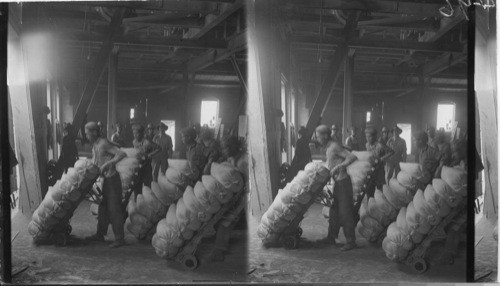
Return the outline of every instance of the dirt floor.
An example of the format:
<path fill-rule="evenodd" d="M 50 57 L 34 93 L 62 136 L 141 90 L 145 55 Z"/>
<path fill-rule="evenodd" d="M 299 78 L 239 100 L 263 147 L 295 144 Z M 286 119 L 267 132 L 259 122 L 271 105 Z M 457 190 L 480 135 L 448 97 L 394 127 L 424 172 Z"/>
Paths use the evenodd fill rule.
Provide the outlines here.
<path fill-rule="evenodd" d="M 12 219 L 12 235 L 14 239 L 12 247 L 13 273 L 24 270 L 13 278 L 13 283 L 22 284 L 32 283 L 69 284 L 98 283 L 139 283 L 200 282 L 245 281 L 247 269 L 247 238 L 246 231 L 240 230 L 233 232 L 230 243 L 230 252 L 226 256 L 225 262 L 211 262 L 209 256 L 213 246 L 213 239 L 208 239 L 201 244 L 197 253 L 200 263 L 199 267 L 193 271 L 186 270 L 177 262 L 164 260 L 158 257 L 150 243 L 137 241 L 134 236 L 126 230 L 126 246 L 111 250 L 106 243 L 94 243 L 88 244 L 76 243 L 72 245 L 63 247 L 49 246 L 35 246 L 27 230 L 30 219 L 18 212 Z M 71 221 L 73 229 L 72 234 L 80 238 L 93 234 L 95 231 L 97 220 L 90 212 L 88 202 L 83 202 L 76 211 Z M 107 239 L 113 239 L 112 231 L 110 226 Z"/>
<path fill-rule="evenodd" d="M 256 234 L 258 223 L 254 218 L 250 219 L 249 263 L 250 281 L 271 282 L 285 282 L 289 283 L 298 282 L 390 282 L 394 283 L 403 282 L 418 282 L 422 283 L 437 282 L 464 282 L 466 273 L 465 244 L 461 244 L 459 254 L 455 260 L 455 264 L 450 266 L 429 266 L 428 271 L 423 274 L 416 274 L 407 266 L 395 263 L 386 258 L 380 244 L 370 244 L 357 233 L 357 240 L 358 248 L 347 252 L 341 252 L 336 246 L 325 246 L 314 243 L 315 240 L 325 237 L 327 233 L 327 222 L 321 213 L 322 206 L 316 203 L 309 210 L 302 222 L 303 238 L 298 248 L 293 250 L 287 250 L 283 248 L 264 248 Z M 430 253 L 438 253 L 439 242 L 430 247 Z M 343 244 L 344 240 L 342 232 L 339 237 Z M 434 257 L 428 257 L 431 262 Z"/>
<path fill-rule="evenodd" d="M 480 282 L 496 282 L 498 278 L 497 268 L 498 262 L 497 258 L 498 252 L 498 243 L 493 236 L 493 231 L 495 224 L 488 220 L 483 216 L 475 225 L 475 281 Z"/>

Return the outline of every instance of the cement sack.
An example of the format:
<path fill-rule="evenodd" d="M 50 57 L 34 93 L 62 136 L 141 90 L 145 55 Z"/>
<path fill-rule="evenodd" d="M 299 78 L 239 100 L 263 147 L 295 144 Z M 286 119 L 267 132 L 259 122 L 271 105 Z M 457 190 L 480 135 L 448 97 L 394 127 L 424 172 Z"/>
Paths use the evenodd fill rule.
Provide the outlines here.
<path fill-rule="evenodd" d="M 374 194 L 375 204 L 377 207 L 377 209 L 381 211 L 385 217 L 392 221 L 397 215 L 398 212 L 391 204 L 387 199 L 382 191 L 378 189 L 376 189 Z"/>
<path fill-rule="evenodd" d="M 441 179 L 447 183 L 458 195 L 465 196 L 467 195 L 467 171 L 459 167 L 450 168 L 450 167 L 443 166 L 441 173 Z"/>
<path fill-rule="evenodd" d="M 152 245 L 155 249 L 155 253 L 160 257 L 164 259 L 173 258 L 178 253 L 179 249 L 178 247 L 171 246 L 167 246 L 167 240 L 155 234 L 152 239 Z"/>
<path fill-rule="evenodd" d="M 356 156 L 358 161 L 362 161 L 371 162 L 375 159 L 375 155 L 371 152 L 367 151 L 352 151 L 351 153 Z"/>
<path fill-rule="evenodd" d="M 172 202 L 166 192 L 162 191 L 162 190 L 157 182 L 152 182 L 151 184 L 151 188 L 152 192 L 157 200 L 167 209 L 168 207 Z"/>
<path fill-rule="evenodd" d="M 388 185 L 383 185 L 383 192 L 384 196 L 394 209 L 398 210 L 402 207 L 404 206 L 400 201 L 398 196 L 392 190 Z"/>
<path fill-rule="evenodd" d="M 436 192 L 430 183 L 426 188 L 424 192 L 425 201 L 429 207 L 430 211 L 430 215 L 437 216 L 441 217 L 442 218 L 446 216 L 450 213 L 451 209 L 451 208 L 444 198 L 441 198 Z"/>
<path fill-rule="evenodd" d="M 413 201 L 413 205 L 417 214 L 425 220 L 430 226 L 436 225 L 441 221 L 441 217 L 437 215 L 427 203 L 424 196 L 424 192 L 422 190 L 418 190 L 414 197 Z"/>
<path fill-rule="evenodd" d="M 440 179 L 433 179 L 432 184 L 433 187 L 437 194 L 446 201 L 449 206 L 453 208 L 458 206 L 460 203 L 464 198 L 461 194 L 452 189 L 444 180 Z"/>
<path fill-rule="evenodd" d="M 205 210 L 207 212 L 211 214 L 215 214 L 221 207 L 221 205 L 215 195 L 206 189 L 202 182 L 199 181 L 195 184 L 194 189 L 194 193 L 197 200 L 198 200 Z"/>
<path fill-rule="evenodd" d="M 386 254 L 386 257 L 392 261 L 397 262 L 403 261 L 408 255 L 409 251 L 402 247 L 398 246 L 395 242 L 391 241 L 388 237 L 385 237 L 382 243 L 382 247 Z"/>
<path fill-rule="evenodd" d="M 153 216 L 149 219 L 155 224 L 166 215 L 167 211 L 167 207 L 164 206 L 156 197 L 150 188 L 144 185 L 143 189 L 142 194 L 144 198 L 144 201 L 147 207 L 153 212 Z"/>
<path fill-rule="evenodd" d="M 184 241 L 187 241 L 192 239 L 194 235 L 194 231 L 188 228 L 185 229 L 185 230 L 181 232 L 181 236 Z"/>
<path fill-rule="evenodd" d="M 346 168 L 347 172 L 347 174 L 351 177 L 353 181 L 357 178 L 364 180 L 367 178 L 368 172 L 370 172 L 372 168 L 372 166 L 369 162 L 365 161 L 361 161 L 357 160 L 352 163 Z"/>
<path fill-rule="evenodd" d="M 419 188 L 420 184 L 420 182 L 414 177 L 408 173 L 404 171 L 400 171 L 397 175 L 397 180 L 399 183 L 401 185 L 410 191 L 410 192 L 415 193 L 418 188 Z"/>
<path fill-rule="evenodd" d="M 171 204 L 167 212 L 166 219 L 166 224 L 173 226 L 176 226 L 176 228 L 179 228 L 179 223 L 177 218 L 176 211 L 177 207 L 176 204 Z M 180 233 L 180 230 L 179 231 Z"/>
<path fill-rule="evenodd" d="M 153 227 L 153 224 L 142 214 L 138 212 L 128 215 L 132 224 L 140 225 L 143 229 L 148 230 L 145 232 L 149 231 L 150 228 Z"/>
<path fill-rule="evenodd" d="M 166 241 L 166 245 L 171 246 L 177 247 L 178 248 L 182 246 L 184 242 L 184 241 L 181 236 L 181 232 L 179 228 L 176 224 L 167 223 L 167 218 L 160 220 L 156 227 L 156 235 L 162 238 Z"/>
<path fill-rule="evenodd" d="M 240 191 L 244 188 L 244 184 L 243 177 L 239 170 L 230 164 L 226 162 L 221 164 L 216 163 L 212 163 L 210 173 L 224 188 L 231 191 L 231 192 L 236 193 Z"/>
<path fill-rule="evenodd" d="M 414 205 L 413 201 L 409 203 L 406 214 L 406 221 L 411 231 L 410 233 L 412 236 L 417 232 L 421 234 L 428 234 L 432 226 L 429 224 L 426 218 L 420 215 L 419 215 L 414 206 Z"/>
<path fill-rule="evenodd" d="M 413 243 L 409 234 L 405 233 L 398 227 L 396 222 L 392 222 L 387 229 L 387 234 L 386 238 L 390 240 L 392 242 L 399 248 L 400 248 L 404 249 L 408 251 L 409 250 L 413 247 Z"/>
<path fill-rule="evenodd" d="M 372 242 L 376 242 L 381 234 L 383 230 L 381 232 L 379 229 L 366 227 L 359 221 L 356 227 L 357 230 L 359 234 L 369 241 Z"/>
<path fill-rule="evenodd" d="M 205 188 L 212 194 L 216 197 L 219 202 L 219 203 L 224 204 L 230 201 L 233 196 L 233 193 L 229 190 L 227 189 L 212 176 L 210 175 L 203 175 L 202 178 L 202 182 Z"/>
<path fill-rule="evenodd" d="M 178 171 L 191 180 L 196 181 L 199 177 L 199 172 L 195 167 L 191 166 L 191 164 L 188 160 L 180 159 L 168 159 L 168 164 L 169 168 L 172 168 Z"/>
<path fill-rule="evenodd" d="M 195 219 L 201 222 L 205 222 L 209 220 L 212 216 L 212 214 L 206 210 L 203 206 L 198 200 L 195 195 L 194 190 L 192 187 L 188 186 L 184 192 L 183 199 L 183 201 L 187 209 L 193 214 L 194 214 L 194 218 L 192 219 Z"/>
<path fill-rule="evenodd" d="M 120 148 L 120 150 L 126 153 L 126 157 L 129 158 L 133 158 L 138 159 L 141 155 L 141 154 L 138 149 L 134 148 Z"/>
<path fill-rule="evenodd" d="M 260 223 L 257 230 L 257 236 L 261 239 L 263 244 L 266 245 L 271 243 L 276 242 L 279 240 L 280 234 L 273 231 L 266 224 Z"/>
<path fill-rule="evenodd" d="M 309 178 L 306 173 L 305 171 L 299 171 L 292 181 L 292 183 L 296 184 L 302 187 L 303 188 L 308 188 L 309 184 Z"/>
<path fill-rule="evenodd" d="M 184 175 L 179 171 L 173 168 L 167 168 L 165 175 L 168 181 L 172 183 L 181 189 L 185 189 L 187 186 L 192 184 L 192 181 L 188 179 L 188 177 Z"/>
<path fill-rule="evenodd" d="M 406 206 L 413 198 L 414 192 L 411 191 L 402 185 L 401 185 L 397 179 L 391 178 L 389 182 L 389 187 L 393 193 L 394 194 L 395 194 L 398 200 L 398 205 Z"/>
<path fill-rule="evenodd" d="M 191 229 L 197 230 L 201 225 L 200 221 L 195 218 L 196 214 L 192 212 L 188 209 L 184 203 L 183 197 L 177 202 L 176 207 L 176 215 L 180 230 L 183 232 L 187 229 L 192 222 Z"/>
<path fill-rule="evenodd" d="M 177 202 L 177 200 L 181 197 L 183 193 L 183 189 L 181 189 L 177 186 L 171 182 L 160 172 L 159 173 L 158 180 L 158 184 L 162 192 L 163 193 L 161 197 L 163 202 L 166 203 L 171 204 Z"/>
<path fill-rule="evenodd" d="M 413 178 L 417 179 L 415 180 L 420 180 L 423 178 L 423 174 L 422 167 L 419 163 L 411 163 L 405 162 L 401 162 L 399 163 L 401 171 L 403 171 Z"/>
<path fill-rule="evenodd" d="M 306 189 L 295 183 L 288 183 L 284 188 L 284 189 L 280 191 L 282 194 L 281 198 L 283 203 L 286 204 L 301 204 L 303 205 L 309 203 L 309 202 L 312 198 L 311 194 Z"/>

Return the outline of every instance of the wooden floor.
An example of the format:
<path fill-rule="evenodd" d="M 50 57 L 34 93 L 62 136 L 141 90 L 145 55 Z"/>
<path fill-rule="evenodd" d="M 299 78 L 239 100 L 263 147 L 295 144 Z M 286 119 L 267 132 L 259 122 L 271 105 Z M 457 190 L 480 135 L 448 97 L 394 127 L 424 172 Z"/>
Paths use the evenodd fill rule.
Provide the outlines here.
<path fill-rule="evenodd" d="M 104 243 L 89 244 L 85 245 L 79 244 L 64 247 L 46 246 L 33 246 L 31 237 L 27 231 L 28 218 L 18 212 L 12 219 L 13 237 L 18 233 L 12 244 L 13 267 L 17 270 L 29 266 L 25 271 L 14 277 L 14 283 L 48 283 L 52 284 L 61 283 L 77 284 L 90 283 L 142 283 L 206 282 L 245 281 L 247 269 L 247 246 L 246 231 L 239 230 L 233 233 L 230 243 L 230 252 L 226 257 L 226 262 L 212 262 L 208 259 L 213 246 L 213 239 L 202 243 L 198 252 L 198 256 L 201 261 L 199 268 L 193 271 L 185 271 L 178 262 L 169 262 L 158 257 L 150 243 L 138 241 L 126 230 L 126 240 L 128 245 L 121 248 L 111 249 Z M 76 237 L 84 237 L 95 233 L 97 219 L 90 214 L 88 201 L 80 205 L 72 219 L 73 233 Z M 112 239 L 112 231 L 110 226 L 107 239 Z"/>
<path fill-rule="evenodd" d="M 415 274 L 406 266 L 392 262 L 386 258 L 380 244 L 374 245 L 369 243 L 357 233 L 357 240 L 358 248 L 347 252 L 342 252 L 334 246 L 323 246 L 313 242 L 316 240 L 325 237 L 327 233 L 327 222 L 321 214 L 322 205 L 313 205 L 302 222 L 303 233 L 303 239 L 298 249 L 288 250 L 281 248 L 263 248 L 256 234 L 257 223 L 256 219 L 250 219 L 249 264 L 251 274 L 249 278 L 251 281 L 270 282 L 356 282 L 390 282 L 394 283 L 403 282 L 464 282 L 466 265 L 465 254 L 465 245 L 461 245 L 460 252 L 453 266 L 431 266 L 427 272 L 421 275 Z M 434 249 L 440 245 L 434 245 L 430 253 L 439 253 Z M 342 232 L 339 237 L 342 243 L 345 242 Z"/>

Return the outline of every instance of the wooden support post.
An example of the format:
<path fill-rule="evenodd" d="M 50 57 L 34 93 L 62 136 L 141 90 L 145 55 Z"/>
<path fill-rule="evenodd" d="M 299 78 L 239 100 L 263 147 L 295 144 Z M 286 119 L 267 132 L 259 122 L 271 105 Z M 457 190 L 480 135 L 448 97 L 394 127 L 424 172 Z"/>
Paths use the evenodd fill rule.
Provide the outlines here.
<path fill-rule="evenodd" d="M 343 107 L 343 133 L 342 131 L 343 137 L 342 142 L 345 142 L 348 136 L 348 131 L 352 126 L 352 80 L 354 65 L 354 55 L 349 55 L 345 61 L 344 84 Z"/>
<path fill-rule="evenodd" d="M 35 135 L 34 115 L 32 111 L 32 102 L 28 79 L 24 55 L 20 40 L 17 34 L 9 23 L 8 67 L 8 78 L 9 92 L 12 105 L 13 119 L 16 132 L 16 147 L 20 171 L 19 206 L 20 211 L 24 214 L 30 215 L 38 207 L 42 200 L 41 183 L 39 165 L 39 159 Z"/>
<path fill-rule="evenodd" d="M 92 73 L 86 83 L 82 96 L 76 109 L 72 126 L 78 131 L 82 125 L 98 86 L 99 81 L 105 69 L 109 55 L 113 47 L 113 39 L 120 29 L 126 10 L 125 8 L 118 8 L 115 12 L 110 23 L 108 36 L 106 40 L 103 44 L 96 59 Z"/>
<path fill-rule="evenodd" d="M 109 139 L 114 132 L 113 127 L 117 120 L 116 115 L 116 79 L 118 56 L 118 52 L 116 47 L 111 53 L 109 57 L 108 78 L 108 101 L 107 124 L 107 134 Z"/>
<path fill-rule="evenodd" d="M 291 163 L 292 159 L 292 148 L 291 139 L 292 141 L 291 122 L 292 109 L 291 102 L 291 91 L 290 84 L 289 80 L 285 80 L 285 104 L 286 110 L 285 114 L 286 120 L 285 128 L 286 126 L 287 145 L 286 143 L 287 158 L 287 162 Z"/>
<path fill-rule="evenodd" d="M 50 93 L 47 95 L 50 96 L 51 106 L 51 127 L 50 125 L 52 137 L 53 138 L 51 147 L 53 151 L 53 160 L 57 160 L 59 156 L 58 151 L 57 123 L 58 119 L 57 104 L 57 98 L 58 86 L 57 81 L 53 80 L 52 79 L 49 83 L 50 89 Z"/>
<path fill-rule="evenodd" d="M 347 50 L 348 49 L 346 43 L 349 39 L 356 28 L 360 13 L 357 11 L 351 13 L 348 18 L 344 29 L 344 33 L 346 40 L 338 45 L 329 68 L 318 95 L 311 110 L 309 118 L 306 127 L 309 130 L 313 131 L 320 122 L 323 111 L 324 112 L 332 93 L 340 72 L 340 68 L 346 56 Z"/>

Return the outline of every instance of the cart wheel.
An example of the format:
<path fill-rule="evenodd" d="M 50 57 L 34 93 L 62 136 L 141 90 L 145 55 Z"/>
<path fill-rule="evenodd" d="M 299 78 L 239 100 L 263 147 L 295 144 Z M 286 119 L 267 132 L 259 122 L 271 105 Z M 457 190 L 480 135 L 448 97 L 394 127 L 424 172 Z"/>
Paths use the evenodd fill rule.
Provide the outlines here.
<path fill-rule="evenodd" d="M 303 233 L 303 229 L 300 227 L 298 227 L 296 234 L 299 239 L 301 237 Z"/>
<path fill-rule="evenodd" d="M 65 246 L 67 243 L 67 239 L 65 234 L 61 233 L 56 233 L 58 234 L 54 234 L 52 239 L 55 245 L 58 246 Z"/>
<path fill-rule="evenodd" d="M 193 270 L 197 268 L 198 264 L 198 259 L 193 255 L 189 254 L 189 255 L 184 256 L 182 260 L 182 263 L 185 268 L 189 270 Z"/>
<path fill-rule="evenodd" d="M 422 274 L 422 273 L 426 272 L 427 268 L 427 264 L 425 260 L 421 258 L 417 258 L 413 263 L 413 268 L 418 274 Z"/>
<path fill-rule="evenodd" d="M 296 236 L 290 236 L 292 235 L 283 237 L 282 242 L 283 247 L 286 249 L 293 249 L 297 248 L 298 244 L 298 240 Z"/>

